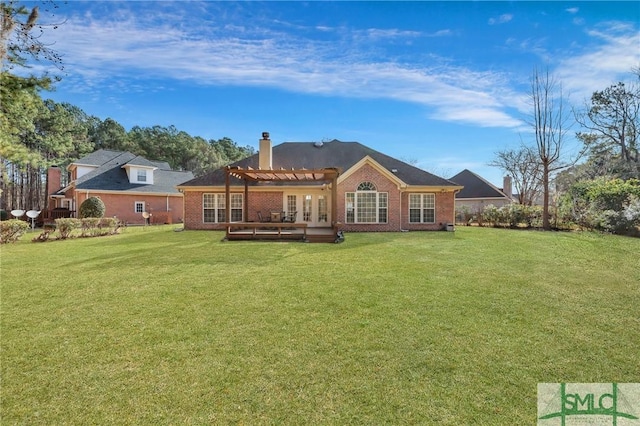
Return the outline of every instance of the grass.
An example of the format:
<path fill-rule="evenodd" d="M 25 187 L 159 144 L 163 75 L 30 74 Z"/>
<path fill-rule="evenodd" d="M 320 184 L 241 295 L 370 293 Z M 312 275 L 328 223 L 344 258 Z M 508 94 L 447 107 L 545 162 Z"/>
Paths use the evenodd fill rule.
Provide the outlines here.
<path fill-rule="evenodd" d="M 534 424 L 536 417 L 536 391 L 538 382 L 637 382 L 639 376 L 640 239 L 581 233 L 551 233 L 461 227 L 454 233 L 347 234 L 346 242 L 340 245 L 269 242 L 221 242 L 222 233 L 193 231 L 173 232 L 171 227 L 127 228 L 122 235 L 36 244 L 25 241 L 1 247 L 1 424 L 456 424 Z"/>

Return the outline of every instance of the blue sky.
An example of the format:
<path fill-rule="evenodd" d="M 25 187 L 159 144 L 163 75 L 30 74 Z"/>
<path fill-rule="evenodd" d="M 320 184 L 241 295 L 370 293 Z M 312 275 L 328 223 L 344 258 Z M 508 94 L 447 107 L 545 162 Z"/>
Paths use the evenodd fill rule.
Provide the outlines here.
<path fill-rule="evenodd" d="M 61 5 L 53 18 L 42 13 L 43 22 L 65 22 L 56 29 L 47 31 L 45 37 L 64 58 L 65 70 L 55 92 L 43 96 L 79 106 L 88 114 L 117 120 L 128 129 L 133 126 L 172 125 L 193 135 L 211 139 L 229 137 L 241 145 L 256 146 L 262 131 L 269 131 L 275 144 L 287 141 L 355 140 L 447 178 L 467 167 L 500 187 L 502 171 L 487 165 L 498 151 L 530 140 L 530 129 L 524 122 L 531 108 L 526 101 L 533 67 L 547 68 L 560 81 L 571 105 L 580 108 L 595 90 L 601 90 L 618 81 L 631 81 L 631 69 L 640 65 L 640 2 L 219 2 L 197 1 L 157 2 L 69 2 Z"/>

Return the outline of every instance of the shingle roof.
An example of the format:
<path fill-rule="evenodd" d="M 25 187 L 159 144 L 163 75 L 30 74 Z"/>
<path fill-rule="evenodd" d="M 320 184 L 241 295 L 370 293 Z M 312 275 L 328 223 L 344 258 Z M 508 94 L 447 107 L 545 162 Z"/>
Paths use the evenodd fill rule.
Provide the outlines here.
<path fill-rule="evenodd" d="M 481 198 L 508 198 L 502 191 L 487 181 L 483 178 L 467 169 L 448 179 L 464 187 L 461 191 L 456 194 L 456 199 Z"/>
<path fill-rule="evenodd" d="M 177 193 L 176 185 L 193 178 L 192 172 L 173 171 L 166 162 L 152 162 L 144 158 L 128 152 L 123 152 L 103 150 L 99 150 L 78 160 L 75 164 L 83 164 L 99 166 L 75 181 L 77 189 L 96 190 L 129 191 L 157 193 Z M 130 183 L 126 170 L 121 167 L 126 164 L 139 165 L 150 167 L 159 167 L 153 173 L 153 184 L 134 184 Z"/>
<path fill-rule="evenodd" d="M 76 161 L 71 164 L 91 165 L 95 166 L 99 166 L 104 164 L 115 159 L 116 157 L 123 156 L 130 159 L 136 156 L 128 152 L 116 151 L 100 149 Z"/>
<path fill-rule="evenodd" d="M 356 142 L 345 142 L 334 140 L 326 143 L 302 142 L 286 142 L 272 147 L 272 169 L 317 169 L 335 167 L 344 172 L 348 170 L 365 157 L 369 156 L 383 167 L 390 171 L 406 184 L 413 185 L 436 186 L 458 186 L 449 180 L 439 177 Z M 184 183 L 180 186 L 219 186 L 225 184 L 225 172 L 220 169 Z M 257 169 L 259 162 L 259 153 L 230 165 Z"/>
<path fill-rule="evenodd" d="M 140 166 L 147 167 L 156 167 L 156 165 L 152 162 L 143 157 L 139 156 L 137 156 L 127 162 L 128 165 Z"/>

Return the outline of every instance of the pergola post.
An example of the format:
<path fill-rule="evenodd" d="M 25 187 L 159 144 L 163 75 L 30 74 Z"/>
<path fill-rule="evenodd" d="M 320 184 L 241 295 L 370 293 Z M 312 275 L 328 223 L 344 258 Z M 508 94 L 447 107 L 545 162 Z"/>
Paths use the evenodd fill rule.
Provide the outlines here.
<path fill-rule="evenodd" d="M 334 231 L 337 231 L 338 225 L 338 189 L 337 179 L 340 173 L 339 169 L 335 168 L 309 169 L 293 169 L 289 170 L 281 169 L 277 170 L 271 169 L 266 170 L 249 168 L 245 169 L 237 166 L 227 166 L 225 169 L 225 191 L 226 203 L 225 208 L 227 235 L 228 239 L 231 227 L 231 218 L 230 181 L 231 177 L 244 181 L 243 208 L 244 220 L 240 222 L 248 222 L 249 214 L 248 198 L 249 190 L 249 181 L 254 182 L 289 182 L 293 183 L 308 182 L 330 182 L 331 188 L 331 226 Z"/>
<path fill-rule="evenodd" d="M 331 220 L 332 228 L 337 232 L 338 214 L 338 205 L 337 176 L 337 172 L 332 176 L 331 183 Z"/>
<path fill-rule="evenodd" d="M 230 208 L 230 170 L 227 166 L 226 170 L 225 179 L 225 222 L 229 223 L 230 221 L 231 223 L 230 213 L 231 209 Z"/>
<path fill-rule="evenodd" d="M 244 179 L 244 193 L 243 198 L 244 216 L 244 220 L 245 222 L 249 221 L 249 216 L 248 195 L 248 180 Z"/>

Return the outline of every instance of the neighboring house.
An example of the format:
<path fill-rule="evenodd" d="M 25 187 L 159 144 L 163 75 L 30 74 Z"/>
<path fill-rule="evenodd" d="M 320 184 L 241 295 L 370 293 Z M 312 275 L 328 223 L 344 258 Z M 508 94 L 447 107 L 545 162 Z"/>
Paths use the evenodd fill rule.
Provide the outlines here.
<path fill-rule="evenodd" d="M 455 204 L 457 210 L 467 209 L 469 213 L 473 214 L 482 212 L 486 206 L 491 205 L 498 207 L 510 204 L 515 201 L 512 197 L 511 190 L 512 183 L 510 176 L 505 176 L 503 182 L 503 188 L 498 188 L 480 176 L 467 169 L 448 179 L 464 187 L 463 189 L 456 194 Z"/>
<path fill-rule="evenodd" d="M 372 231 L 439 230 L 454 222 L 454 196 L 461 186 L 355 142 L 288 142 L 273 146 L 266 131 L 260 141 L 259 153 L 222 169 L 184 183 L 178 186 L 185 196 L 185 229 L 227 229 L 227 211 L 232 222 L 264 222 L 280 212 L 290 217 L 292 222 L 314 228 L 330 228 L 340 231 Z M 229 207 L 225 202 L 228 193 L 231 201 Z"/>
<path fill-rule="evenodd" d="M 192 172 L 173 171 L 167 162 L 151 161 L 128 152 L 105 150 L 100 149 L 70 164 L 67 168 L 69 175 L 69 185 L 61 187 L 62 169 L 54 166 L 48 170 L 47 189 L 49 200 L 49 219 L 62 216 L 73 216 L 83 201 L 92 196 L 99 197 L 104 203 L 106 208 L 105 217 L 115 217 L 129 224 L 144 224 L 147 215 L 150 223 L 174 223 L 183 221 L 183 195 L 175 188 L 179 184 L 194 178 Z"/>

